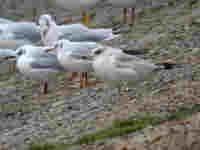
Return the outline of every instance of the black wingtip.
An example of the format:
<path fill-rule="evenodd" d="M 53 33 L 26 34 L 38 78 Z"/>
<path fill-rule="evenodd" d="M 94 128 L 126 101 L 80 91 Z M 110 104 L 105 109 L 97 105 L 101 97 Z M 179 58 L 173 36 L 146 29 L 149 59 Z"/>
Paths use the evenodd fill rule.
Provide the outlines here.
<path fill-rule="evenodd" d="M 168 70 L 176 68 L 181 67 L 179 64 L 167 62 L 165 62 L 161 63 L 155 64 L 162 67 L 163 69 Z"/>
<path fill-rule="evenodd" d="M 132 55 L 143 55 L 148 52 L 144 50 L 122 50 L 125 54 Z"/>
<path fill-rule="evenodd" d="M 16 58 L 16 56 L 8 56 L 4 57 L 4 61 L 5 60 Z"/>
<path fill-rule="evenodd" d="M 116 26 L 112 27 L 112 31 L 114 35 L 115 34 L 127 33 L 131 32 L 131 27 L 127 24 L 117 24 L 119 25 L 114 25 Z"/>

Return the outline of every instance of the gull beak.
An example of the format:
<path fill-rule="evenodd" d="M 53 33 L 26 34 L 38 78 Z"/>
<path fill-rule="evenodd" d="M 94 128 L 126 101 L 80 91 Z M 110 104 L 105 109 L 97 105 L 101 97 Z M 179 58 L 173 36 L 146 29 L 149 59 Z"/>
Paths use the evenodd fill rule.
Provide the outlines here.
<path fill-rule="evenodd" d="M 57 49 L 55 48 L 49 48 L 44 51 L 48 52 L 55 51 Z"/>
<path fill-rule="evenodd" d="M 94 54 L 92 53 L 90 53 L 88 57 L 89 60 L 93 61 L 94 59 Z"/>

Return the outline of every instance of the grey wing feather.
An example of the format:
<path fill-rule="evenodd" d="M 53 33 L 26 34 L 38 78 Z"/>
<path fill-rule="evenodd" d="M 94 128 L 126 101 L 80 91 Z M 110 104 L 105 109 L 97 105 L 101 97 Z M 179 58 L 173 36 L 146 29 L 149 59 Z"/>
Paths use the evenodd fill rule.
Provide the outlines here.
<path fill-rule="evenodd" d="M 71 41 L 95 41 L 93 42 L 104 40 L 107 36 L 105 37 L 103 33 L 101 32 L 105 30 L 99 30 L 102 31 L 100 32 L 99 32 L 95 29 L 89 29 L 81 24 L 73 24 L 69 25 L 64 25 L 58 26 L 58 30 L 60 33 L 59 39 L 67 39 Z"/>
<path fill-rule="evenodd" d="M 32 42 L 36 42 L 40 40 L 41 40 L 40 31 L 38 27 L 34 23 L 20 22 L 22 23 L 14 24 L 13 25 L 11 30 L 15 39 L 24 39 L 28 40 Z"/>
<path fill-rule="evenodd" d="M 60 34 L 59 37 L 59 39 L 67 39 L 71 41 L 88 41 L 87 38 L 87 33 L 88 29 L 82 25 L 80 24 L 72 24 L 70 25 L 64 25 L 58 26 L 58 30 Z"/>
<path fill-rule="evenodd" d="M 72 50 L 70 52 L 70 56 L 75 58 L 78 59 L 83 59 L 87 60 L 85 59 L 91 60 L 92 58 L 90 54 L 92 49 L 96 48 L 97 46 L 98 45 L 94 42 L 83 42 L 79 43 L 72 43 L 68 45 L 65 46 L 68 46 L 64 48 Z M 66 51 L 67 53 L 69 52 L 67 51 Z"/>
<path fill-rule="evenodd" d="M 80 37 L 80 34 L 86 30 L 88 29 L 86 28 L 85 30 L 85 27 L 83 25 L 79 24 L 72 24 L 70 25 L 63 25 L 57 26 L 57 29 L 60 35 L 59 34 L 59 39 L 66 39 L 70 40 L 75 38 L 76 36 L 76 38 Z"/>
<path fill-rule="evenodd" d="M 94 42 L 72 42 L 70 43 L 65 45 L 64 47 L 66 50 L 67 53 L 69 49 L 71 53 L 74 53 L 82 55 L 89 55 L 92 49 L 96 48 L 97 46 L 98 45 Z"/>
<path fill-rule="evenodd" d="M 48 59 L 40 58 L 36 60 L 31 62 L 30 64 L 32 68 L 39 69 L 54 69 L 52 70 L 59 71 L 64 69 L 58 64 L 58 63 L 56 59 Z"/>

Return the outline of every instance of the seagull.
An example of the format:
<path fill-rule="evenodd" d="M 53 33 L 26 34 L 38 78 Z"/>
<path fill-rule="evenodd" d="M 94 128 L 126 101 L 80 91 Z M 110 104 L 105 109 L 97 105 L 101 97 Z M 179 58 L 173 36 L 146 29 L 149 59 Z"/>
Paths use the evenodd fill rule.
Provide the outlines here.
<path fill-rule="evenodd" d="M 81 72 L 80 81 L 81 81 L 80 86 L 80 88 L 84 88 L 88 87 L 88 77 L 87 72 L 89 72 L 93 71 L 92 64 L 91 54 L 91 50 L 97 47 L 97 43 L 93 42 L 72 42 L 68 40 L 60 40 L 56 42 L 54 48 L 51 48 L 47 50 L 47 52 L 51 51 L 56 50 L 57 54 L 57 58 L 59 62 L 67 71 L 74 72 Z"/>
<path fill-rule="evenodd" d="M 120 85 L 122 81 L 132 82 L 136 84 L 137 83 L 144 81 L 150 74 L 161 69 L 172 69 L 174 64 L 169 64 L 165 63 L 157 65 L 150 62 L 137 57 L 129 52 L 129 53 L 120 49 L 102 45 L 99 45 L 98 47 L 92 50 L 91 54 L 93 58 L 92 64 L 94 71 L 96 75 L 104 80 L 109 86 L 118 88 L 118 92 L 120 92 Z"/>
<path fill-rule="evenodd" d="M 56 25 L 56 23 L 51 16 L 52 15 L 46 14 L 40 16 L 39 21 L 40 28 L 42 40 L 43 41 L 45 46 L 53 47 L 51 46 L 57 41 L 62 39 L 66 39 L 71 41 L 76 42 L 91 41 L 96 42 L 104 40 L 110 40 L 114 38 L 119 36 L 120 35 L 115 35 L 112 33 L 112 29 L 89 29 L 81 24 L 61 25 Z M 76 73 L 74 72 L 73 71 L 71 80 L 72 80 L 76 77 Z M 86 75 L 87 77 L 87 72 Z"/>
<path fill-rule="evenodd" d="M 69 10 L 73 11 L 76 10 L 80 10 L 81 8 L 82 16 L 82 22 L 87 28 L 88 26 L 88 9 L 91 8 L 95 7 L 96 6 L 100 3 L 101 3 L 102 0 L 73 0 L 75 1 L 71 0 L 67 0 L 69 1 L 63 0 L 48 0 L 51 4 L 56 5 L 58 7 Z"/>
<path fill-rule="evenodd" d="M 86 27 L 81 24 L 60 25 L 56 25 L 56 23 L 54 19 L 48 14 L 43 14 L 45 15 L 41 15 L 39 19 L 39 23 L 41 36 L 45 46 L 50 46 L 56 42 L 57 40 L 66 39 L 72 41 L 80 42 L 85 41 L 90 41 L 97 42 L 105 40 L 110 40 L 119 36 L 120 35 L 115 35 L 112 33 L 112 29 L 102 29 L 104 28 L 98 29 L 90 29 Z"/>
<path fill-rule="evenodd" d="M 46 49 L 50 48 L 48 47 L 38 47 L 30 45 L 25 45 L 21 47 L 20 47 L 9 56 L 5 58 L 8 59 L 15 57 L 17 62 L 17 67 L 20 72 L 21 73 L 26 76 L 30 77 L 32 79 L 41 81 L 41 92 L 44 94 L 48 93 L 47 92 L 48 83 L 47 81 L 52 75 L 56 73 L 64 70 L 60 65 L 55 54 L 56 53 L 46 53 Z"/>

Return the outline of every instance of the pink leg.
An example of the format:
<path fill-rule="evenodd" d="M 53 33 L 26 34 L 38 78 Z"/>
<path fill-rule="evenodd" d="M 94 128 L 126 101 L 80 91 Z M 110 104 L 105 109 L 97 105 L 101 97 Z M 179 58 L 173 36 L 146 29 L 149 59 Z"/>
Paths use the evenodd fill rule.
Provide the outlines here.
<path fill-rule="evenodd" d="M 131 25 L 135 24 L 136 17 L 135 8 L 131 8 Z"/>
<path fill-rule="evenodd" d="M 42 79 L 40 83 L 41 83 L 41 93 L 46 94 L 47 94 L 48 84 L 49 83 L 45 80 L 43 81 Z"/>
<path fill-rule="evenodd" d="M 48 88 L 48 82 L 46 81 L 44 81 L 44 94 L 47 94 Z"/>
<path fill-rule="evenodd" d="M 80 74 L 80 88 L 84 88 L 84 73 L 82 71 Z"/>
<path fill-rule="evenodd" d="M 88 86 L 88 73 L 87 72 L 83 73 L 86 75 L 84 75 L 85 81 L 85 88 L 89 87 Z"/>
<path fill-rule="evenodd" d="M 122 11 L 123 15 L 123 24 L 127 24 L 127 17 L 128 9 L 127 8 L 123 8 L 123 13 Z"/>
<path fill-rule="evenodd" d="M 68 80 L 71 81 L 72 81 L 76 78 L 77 74 L 76 72 L 72 72 L 72 77 Z"/>

